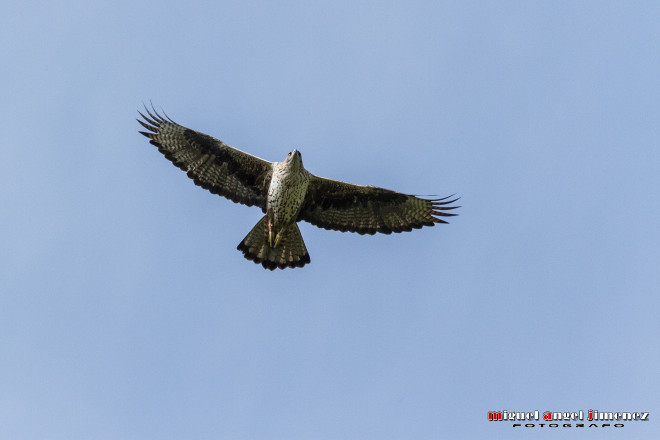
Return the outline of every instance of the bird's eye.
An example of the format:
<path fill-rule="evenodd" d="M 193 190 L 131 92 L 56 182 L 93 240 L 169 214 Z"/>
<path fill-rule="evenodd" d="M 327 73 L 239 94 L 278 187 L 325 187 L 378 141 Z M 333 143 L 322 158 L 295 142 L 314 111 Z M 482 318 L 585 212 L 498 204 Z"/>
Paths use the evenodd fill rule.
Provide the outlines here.
<path fill-rule="evenodd" d="M 289 151 L 288 156 L 291 156 L 291 152 L 290 153 Z"/>

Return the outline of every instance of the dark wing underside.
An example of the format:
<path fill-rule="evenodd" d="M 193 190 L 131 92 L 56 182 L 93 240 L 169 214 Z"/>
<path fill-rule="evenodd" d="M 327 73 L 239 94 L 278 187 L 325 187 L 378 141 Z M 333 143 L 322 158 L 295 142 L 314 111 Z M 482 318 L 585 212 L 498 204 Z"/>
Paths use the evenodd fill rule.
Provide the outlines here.
<path fill-rule="evenodd" d="M 437 217 L 448 217 L 456 215 L 446 212 L 459 206 L 447 206 L 459 199 L 446 200 L 450 197 L 429 200 L 377 187 L 358 185 L 313 176 L 307 191 L 298 219 L 307 221 L 319 227 L 332 230 L 356 232 L 360 234 L 390 233 L 408 231 L 426 226 L 432 226 L 436 223 L 448 223 Z"/>
<path fill-rule="evenodd" d="M 155 111 L 151 112 L 146 108 L 147 115 L 140 113 L 143 119 L 137 121 L 149 131 L 139 132 L 149 138 L 151 143 L 157 147 L 160 152 L 176 166 L 185 171 L 195 184 L 235 202 L 250 206 L 258 206 L 266 211 L 266 195 L 272 172 L 272 163 L 238 150 L 215 138 L 179 125 L 168 118 L 164 118 Z"/>

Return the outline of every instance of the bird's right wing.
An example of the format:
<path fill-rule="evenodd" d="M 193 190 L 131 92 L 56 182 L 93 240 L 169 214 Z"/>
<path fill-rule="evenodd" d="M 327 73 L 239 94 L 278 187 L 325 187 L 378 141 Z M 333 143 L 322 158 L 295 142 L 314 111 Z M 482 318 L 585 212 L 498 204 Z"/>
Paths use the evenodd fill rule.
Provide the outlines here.
<path fill-rule="evenodd" d="M 272 172 L 273 163 L 238 150 L 215 138 L 179 125 L 168 118 L 164 118 L 155 111 L 151 112 L 145 108 L 148 117 L 139 112 L 143 120 L 138 119 L 139 123 L 148 130 L 139 132 L 149 138 L 151 144 L 155 145 L 162 154 L 176 166 L 184 171 L 198 185 L 213 193 L 227 198 L 235 202 L 250 206 L 259 206 L 265 213 L 266 207 L 266 195 Z"/>
<path fill-rule="evenodd" d="M 448 212 L 459 207 L 450 205 L 458 200 L 457 198 L 449 200 L 452 196 L 436 199 L 424 199 L 411 195 L 373 186 L 359 185 L 313 176 L 297 220 L 303 220 L 325 229 L 354 232 L 361 234 L 396 233 L 447 222 L 439 217 L 448 217 L 456 215 Z"/>

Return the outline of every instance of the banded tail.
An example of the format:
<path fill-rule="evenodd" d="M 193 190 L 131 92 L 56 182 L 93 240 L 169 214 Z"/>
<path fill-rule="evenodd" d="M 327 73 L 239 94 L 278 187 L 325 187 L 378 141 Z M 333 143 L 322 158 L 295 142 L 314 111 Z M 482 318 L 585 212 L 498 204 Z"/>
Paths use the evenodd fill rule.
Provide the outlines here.
<path fill-rule="evenodd" d="M 236 248 L 243 253 L 245 258 L 258 264 L 261 263 L 264 268 L 271 270 L 277 268 L 284 269 L 288 267 L 294 268 L 303 266 L 311 261 L 301 234 L 299 229 L 296 223 L 292 223 L 282 235 L 279 244 L 275 247 L 270 247 L 269 242 L 268 227 L 265 215 L 254 227 Z"/>

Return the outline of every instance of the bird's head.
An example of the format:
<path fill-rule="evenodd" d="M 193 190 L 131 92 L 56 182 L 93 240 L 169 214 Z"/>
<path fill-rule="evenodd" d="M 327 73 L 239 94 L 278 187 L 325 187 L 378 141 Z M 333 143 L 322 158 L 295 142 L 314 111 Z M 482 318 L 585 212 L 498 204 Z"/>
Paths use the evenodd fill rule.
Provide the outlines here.
<path fill-rule="evenodd" d="M 288 154 L 284 162 L 287 166 L 291 166 L 302 167 L 302 157 L 301 153 L 297 150 L 296 151 L 295 149 L 288 153 Z"/>

